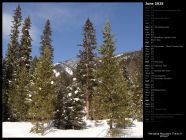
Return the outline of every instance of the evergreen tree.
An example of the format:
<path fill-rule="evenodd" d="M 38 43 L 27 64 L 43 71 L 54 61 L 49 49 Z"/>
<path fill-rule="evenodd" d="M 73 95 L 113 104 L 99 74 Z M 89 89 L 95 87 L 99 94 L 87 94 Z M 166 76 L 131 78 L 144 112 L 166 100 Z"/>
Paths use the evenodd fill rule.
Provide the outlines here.
<path fill-rule="evenodd" d="M 62 129 L 80 129 L 84 127 L 83 116 L 84 118 L 83 106 L 84 108 L 84 96 L 80 90 L 76 78 L 71 79 L 68 74 L 64 73 L 63 73 L 59 76 L 59 80 L 57 84 L 58 89 L 56 103 L 55 118 L 54 123 L 57 128 Z"/>
<path fill-rule="evenodd" d="M 31 77 L 34 72 L 36 65 L 38 61 L 38 59 L 36 55 L 32 60 L 31 62 L 30 75 L 31 73 Z"/>
<path fill-rule="evenodd" d="M 32 38 L 30 36 L 29 30 L 31 27 L 31 23 L 29 15 L 27 18 L 26 17 L 23 25 L 22 32 L 21 43 L 19 51 L 20 49 L 20 66 L 24 66 L 25 65 L 27 67 L 28 71 L 29 71 L 31 63 L 31 44 Z"/>
<path fill-rule="evenodd" d="M 32 120 L 32 116 L 31 118 L 29 107 L 30 109 L 32 105 L 32 95 L 35 89 L 34 90 L 35 82 L 34 84 L 35 77 L 34 77 L 36 66 L 38 62 L 38 59 L 36 55 L 31 62 L 30 73 L 30 79 L 28 80 L 30 80 L 29 84 L 29 88 L 28 86 L 29 90 L 28 93 L 26 97 L 26 103 L 28 107 L 27 116 L 27 120 Z"/>
<path fill-rule="evenodd" d="M 66 123 L 67 123 L 65 119 L 66 115 L 65 114 L 65 104 L 66 100 L 65 97 L 67 93 L 67 87 L 71 85 L 72 81 L 68 74 L 64 72 L 63 72 L 57 77 L 56 78 L 56 86 L 55 90 L 57 95 L 55 105 L 55 109 L 54 126 L 57 127 L 59 129 L 65 129 L 66 127 Z"/>
<path fill-rule="evenodd" d="M 14 108 L 12 109 L 14 113 L 14 119 L 16 119 L 18 121 L 24 121 L 28 118 L 26 117 L 28 106 L 26 103 L 26 99 L 29 93 L 29 77 L 28 72 L 26 66 L 22 66 L 18 69 L 20 70 L 17 75 L 16 77 L 16 81 L 13 84 L 14 88 L 15 87 L 14 91 L 14 95 L 11 98 L 12 100 L 11 104 L 12 104 Z"/>
<path fill-rule="evenodd" d="M 24 22 L 23 26 L 22 31 L 21 43 L 19 49 L 19 65 L 17 66 L 17 70 L 16 81 L 14 81 L 13 86 L 15 87 L 14 91 L 14 95 L 12 95 L 12 104 L 14 107 L 13 109 L 16 120 L 21 121 L 25 121 L 27 117 L 26 116 L 28 108 L 28 104 L 26 103 L 26 99 L 28 95 L 29 97 L 29 89 L 30 75 L 29 70 L 30 72 L 31 46 L 31 42 L 32 40 L 29 33 L 29 30 L 31 26 L 30 18 L 28 17 L 27 17 Z"/>
<path fill-rule="evenodd" d="M 2 121 L 8 121 L 10 116 L 9 108 L 8 101 L 8 97 L 7 93 L 6 89 L 7 91 L 6 86 L 7 86 L 6 73 L 6 66 L 5 59 L 3 59 L 2 66 Z"/>
<path fill-rule="evenodd" d="M 107 22 L 104 29 L 103 34 L 103 36 L 104 40 L 102 45 L 99 50 L 101 57 L 99 60 L 99 64 L 97 72 L 96 71 L 98 79 L 97 77 L 99 83 L 97 87 L 97 95 L 95 95 L 95 96 L 98 101 L 100 107 L 101 113 L 105 115 L 104 117 L 109 119 L 110 130 L 111 129 L 113 128 L 113 123 L 121 123 L 125 121 L 125 118 L 127 114 L 128 110 L 127 105 L 128 107 L 127 100 L 127 95 L 128 93 L 126 81 L 121 72 L 121 70 L 118 65 L 117 59 L 114 55 L 115 47 L 115 43 L 113 39 L 113 35 L 111 35 L 111 29 L 110 24 L 111 23 Z"/>
<path fill-rule="evenodd" d="M 39 59 L 34 72 L 33 76 L 32 93 L 30 98 L 31 100 L 31 106 L 30 106 L 28 114 L 31 119 L 34 126 L 31 130 L 31 132 L 41 133 L 44 134 L 45 130 L 44 125 L 45 123 L 49 124 L 51 121 L 53 117 L 54 103 L 54 81 L 53 66 L 50 59 L 51 57 L 51 53 L 49 48 L 45 46 L 44 53 Z"/>
<path fill-rule="evenodd" d="M 66 98 L 65 107 L 65 113 L 66 119 L 65 117 L 66 125 L 66 129 L 82 129 L 84 126 L 85 125 L 83 120 L 84 114 L 83 110 L 84 108 L 84 94 L 82 94 L 81 89 L 80 89 L 78 84 L 76 78 L 73 78 L 73 80 L 72 85 L 68 86 L 67 89 L 67 93 L 65 97 Z"/>
<path fill-rule="evenodd" d="M 18 4 L 18 7 L 15 9 L 12 23 L 14 24 L 11 27 L 10 41 L 8 45 L 8 49 L 7 51 L 5 63 L 6 67 L 5 78 L 6 79 L 5 83 L 6 83 L 4 88 L 7 90 L 5 90 L 7 97 L 8 95 L 8 102 L 10 109 L 10 116 L 8 117 L 12 121 L 16 119 L 12 116 L 15 115 L 13 116 L 17 115 L 15 114 L 13 101 L 15 89 L 16 88 L 15 86 L 16 78 L 18 71 L 17 67 L 19 63 L 18 64 L 19 60 L 19 28 L 21 25 L 22 18 L 21 13 L 21 8 Z"/>
<path fill-rule="evenodd" d="M 47 20 L 43 31 L 43 35 L 41 36 L 41 40 L 40 44 L 41 42 L 40 53 L 42 56 L 44 53 L 44 48 L 47 47 L 50 49 L 52 55 L 51 56 L 51 60 L 53 60 L 53 48 L 51 44 L 51 37 L 52 33 L 51 29 L 51 25 L 49 20 Z"/>
<path fill-rule="evenodd" d="M 41 45 L 43 49 L 41 49 L 41 55 L 36 65 L 32 78 L 32 83 L 33 81 L 31 88 L 32 93 L 30 98 L 31 102 L 28 114 L 31 119 L 34 126 L 31 130 L 31 132 L 41 133 L 44 134 L 45 130 L 44 125 L 46 122 L 49 126 L 54 116 L 54 99 L 55 101 L 54 89 L 55 87 L 54 82 L 53 63 L 52 65 L 53 59 L 53 49 L 51 43 L 51 34 L 50 24 L 49 20 L 47 20 L 46 25 L 44 29 L 43 35 L 41 36 L 42 42 L 41 40 Z M 46 35 L 46 31 L 48 33 L 49 31 L 50 29 L 50 34 Z M 43 36 L 47 36 L 46 38 Z"/>
<path fill-rule="evenodd" d="M 79 52 L 79 56 L 78 56 L 80 60 L 78 64 L 77 65 L 77 80 L 80 85 L 80 87 L 85 96 L 85 104 L 86 118 L 88 119 L 93 116 L 90 116 L 90 103 L 94 85 L 95 85 L 93 72 L 95 68 L 95 61 L 94 59 L 95 55 L 94 51 L 96 48 L 96 39 L 95 30 L 92 23 L 89 19 L 87 19 L 83 28 L 84 31 L 83 36 L 84 36 L 83 41 L 83 45 L 80 46 L 84 47 Z"/>

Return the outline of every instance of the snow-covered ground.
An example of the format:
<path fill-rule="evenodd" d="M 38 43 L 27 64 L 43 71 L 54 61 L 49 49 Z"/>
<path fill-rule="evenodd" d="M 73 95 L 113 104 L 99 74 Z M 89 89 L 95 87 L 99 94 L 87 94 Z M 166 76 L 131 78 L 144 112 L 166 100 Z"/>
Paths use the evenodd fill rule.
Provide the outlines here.
<path fill-rule="evenodd" d="M 108 134 L 109 127 L 106 121 L 107 120 L 98 121 L 98 122 L 87 120 L 86 123 L 87 124 L 87 128 L 86 129 L 78 130 L 63 130 L 57 129 L 53 127 L 49 130 L 46 132 L 44 136 L 39 135 L 41 134 L 37 134 L 29 133 L 29 132 L 32 126 L 33 125 L 29 122 L 3 122 L 3 137 L 107 137 L 107 132 Z M 124 129 L 123 128 L 123 132 L 125 133 L 125 135 L 121 137 L 143 137 L 143 123 L 141 122 L 134 121 L 134 125 L 131 127 Z"/>
<path fill-rule="evenodd" d="M 135 120 L 136 121 L 134 121 L 132 126 L 125 129 L 123 131 L 125 135 L 122 137 L 133 137 L 138 138 L 143 137 L 143 123 L 141 122 L 139 122 Z"/>

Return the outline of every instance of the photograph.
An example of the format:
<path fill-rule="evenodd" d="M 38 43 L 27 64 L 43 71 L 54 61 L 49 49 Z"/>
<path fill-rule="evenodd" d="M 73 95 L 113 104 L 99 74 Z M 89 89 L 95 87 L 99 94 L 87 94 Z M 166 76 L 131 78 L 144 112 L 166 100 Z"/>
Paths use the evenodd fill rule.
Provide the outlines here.
<path fill-rule="evenodd" d="M 87 138 L 143 138 L 143 73 L 144 29 L 143 11 L 144 6 L 143 2 L 40 2 L 3 2 L 2 5 L 2 138 L 48 138 L 70 138 L 74 137 Z"/>

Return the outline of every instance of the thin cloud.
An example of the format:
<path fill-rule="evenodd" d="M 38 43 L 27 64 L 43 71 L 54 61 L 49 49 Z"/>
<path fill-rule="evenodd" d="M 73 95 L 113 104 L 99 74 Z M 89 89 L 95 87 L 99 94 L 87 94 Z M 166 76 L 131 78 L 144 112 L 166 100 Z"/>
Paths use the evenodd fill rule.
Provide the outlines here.
<path fill-rule="evenodd" d="M 40 21 L 40 23 L 46 21 L 46 19 L 50 19 L 51 21 L 52 27 L 53 29 L 58 31 L 59 32 L 67 31 L 75 29 L 80 28 L 82 27 L 87 17 L 91 17 L 94 22 L 94 23 L 98 25 L 103 23 L 104 21 L 105 20 L 101 18 L 108 16 L 111 13 L 109 9 L 107 9 L 108 14 L 106 16 L 102 11 L 102 6 L 104 5 L 98 5 L 99 9 L 99 11 L 97 7 L 95 6 L 87 5 L 89 6 L 85 7 L 79 4 L 73 5 L 75 4 L 67 4 L 59 3 L 59 5 L 53 4 L 37 3 L 39 4 L 32 4 L 26 12 L 28 14 L 32 17 L 34 23 L 39 24 L 38 22 Z M 79 20 L 83 22 L 77 22 Z M 94 13 L 91 12 L 94 11 Z"/>
<path fill-rule="evenodd" d="M 8 36 L 10 34 L 11 28 L 12 22 L 11 24 L 12 18 L 13 17 L 9 14 L 5 13 L 3 13 L 3 37 Z"/>
<path fill-rule="evenodd" d="M 10 22 L 14 19 L 12 19 L 12 15 L 8 13 L 5 13 L 4 11 L 3 16 L 3 26 L 2 24 L 3 28 L 3 40 L 9 40 L 9 36 L 11 32 L 11 30 L 12 22 Z M 40 30 L 34 23 L 32 26 L 31 24 L 30 34 L 33 40 L 33 43 L 36 44 L 39 42 L 38 35 L 39 37 Z M 21 30 L 22 26 L 21 25 L 20 32 L 21 32 Z M 22 24 L 24 21 L 23 19 Z M 21 33 L 20 34 L 21 37 Z"/>
<path fill-rule="evenodd" d="M 18 3 L 21 5 L 19 6 L 24 5 L 22 9 L 23 14 L 26 16 L 30 16 L 32 20 L 32 24 L 33 22 L 39 29 L 42 25 L 40 24 L 43 23 L 43 25 L 45 20 L 46 22 L 46 19 L 50 19 L 52 24 L 52 28 L 55 30 L 60 31 L 58 32 L 69 30 L 67 31 L 72 30 L 76 28 L 82 27 L 87 17 L 90 17 L 93 21 L 94 23 L 98 25 L 103 24 L 104 20 L 103 17 L 107 17 L 110 13 L 112 13 L 110 9 L 109 8 L 105 8 L 105 4 L 101 3 L 92 6 L 92 4 L 86 3 L 58 3 Z M 105 11 L 107 11 L 107 15 L 104 14 L 102 10 L 103 6 Z M 76 21 L 81 20 L 82 22 L 83 23 L 79 22 Z M 10 23 L 6 25 L 9 27 Z M 37 26 L 39 25 L 40 27 Z"/>

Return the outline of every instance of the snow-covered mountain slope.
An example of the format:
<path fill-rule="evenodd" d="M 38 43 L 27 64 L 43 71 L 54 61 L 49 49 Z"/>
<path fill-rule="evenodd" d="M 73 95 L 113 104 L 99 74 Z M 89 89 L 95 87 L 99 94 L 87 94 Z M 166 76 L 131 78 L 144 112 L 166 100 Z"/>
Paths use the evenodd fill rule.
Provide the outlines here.
<path fill-rule="evenodd" d="M 124 72 L 128 78 L 131 82 L 132 84 L 137 75 L 141 77 L 144 77 L 142 76 L 143 72 L 143 67 L 142 69 L 143 63 L 143 53 L 140 49 L 140 51 L 138 51 L 123 53 L 117 54 L 115 57 L 117 58 L 120 68 L 126 71 Z M 54 72 L 57 78 L 59 76 L 61 72 L 65 72 L 71 76 L 73 75 L 74 71 L 76 68 L 78 60 L 68 60 L 54 64 Z"/>
<path fill-rule="evenodd" d="M 73 72 L 75 68 L 76 68 L 77 60 L 68 60 L 63 62 L 57 63 L 55 63 L 54 66 L 54 70 L 53 70 L 55 74 L 56 78 L 57 77 L 59 76 L 61 72 L 65 72 L 69 74 L 69 75 L 73 75 L 74 72 Z"/>

